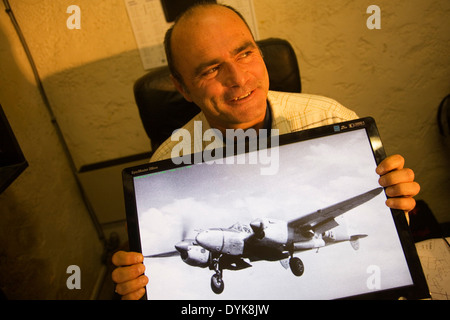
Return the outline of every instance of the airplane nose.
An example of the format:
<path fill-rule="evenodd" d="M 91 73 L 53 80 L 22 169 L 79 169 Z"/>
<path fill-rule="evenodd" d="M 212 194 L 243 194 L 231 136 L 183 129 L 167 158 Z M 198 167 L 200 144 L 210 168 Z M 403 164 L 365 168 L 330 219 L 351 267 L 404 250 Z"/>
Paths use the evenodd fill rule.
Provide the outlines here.
<path fill-rule="evenodd" d="M 200 232 L 196 237 L 196 239 L 197 243 L 207 250 L 215 252 L 220 252 L 223 248 L 224 243 L 223 238 L 223 234 L 222 230 L 207 230 Z"/>

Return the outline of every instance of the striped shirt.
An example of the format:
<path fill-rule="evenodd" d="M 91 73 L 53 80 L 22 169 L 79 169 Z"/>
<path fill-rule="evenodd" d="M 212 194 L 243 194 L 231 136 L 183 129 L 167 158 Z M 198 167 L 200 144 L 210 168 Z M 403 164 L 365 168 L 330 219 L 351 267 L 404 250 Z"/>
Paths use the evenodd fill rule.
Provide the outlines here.
<path fill-rule="evenodd" d="M 315 95 L 296 93 L 287 93 L 283 92 L 269 91 L 268 98 L 272 113 L 272 129 L 278 129 L 278 134 L 283 134 L 355 119 L 357 118 L 357 114 L 346 108 L 333 99 Z M 185 134 L 189 134 L 190 142 L 189 152 L 198 152 L 203 151 L 206 147 L 209 149 L 214 148 L 223 147 L 224 143 L 222 139 L 216 137 L 212 138 L 208 135 L 204 136 L 204 134 L 210 127 L 202 111 L 182 127 L 182 130 L 174 134 L 168 139 L 160 145 L 151 158 L 150 162 L 171 158 L 172 150 L 175 146 L 179 147 L 181 139 L 187 138 Z"/>

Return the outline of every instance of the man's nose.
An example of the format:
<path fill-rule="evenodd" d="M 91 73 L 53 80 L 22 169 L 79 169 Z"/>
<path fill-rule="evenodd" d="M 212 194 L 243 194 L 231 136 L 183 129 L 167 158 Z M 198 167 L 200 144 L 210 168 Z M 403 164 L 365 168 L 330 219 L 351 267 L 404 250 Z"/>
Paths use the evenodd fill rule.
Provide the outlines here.
<path fill-rule="evenodd" d="M 231 63 L 226 65 L 223 75 L 224 73 L 224 82 L 223 84 L 228 87 L 243 87 L 247 82 L 249 78 L 249 75 L 247 71 L 243 68 L 237 64 L 236 64 Z"/>

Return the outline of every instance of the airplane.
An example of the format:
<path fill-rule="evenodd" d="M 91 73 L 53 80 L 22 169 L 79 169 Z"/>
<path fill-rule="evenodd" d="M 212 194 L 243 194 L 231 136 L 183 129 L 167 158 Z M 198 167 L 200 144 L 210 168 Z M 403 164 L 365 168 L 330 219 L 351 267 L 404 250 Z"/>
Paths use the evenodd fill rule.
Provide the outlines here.
<path fill-rule="evenodd" d="M 211 288 L 214 293 L 220 294 L 224 291 L 223 270 L 240 270 L 253 266 L 243 259 L 247 259 L 251 262 L 264 260 L 269 261 L 280 261 L 285 270 L 289 267 L 294 275 L 298 277 L 302 276 L 304 272 L 304 265 L 301 259 L 293 256 L 295 252 L 317 249 L 334 244 L 349 241 L 354 250 L 359 250 L 359 240 L 368 236 L 364 234 L 357 234 L 349 235 L 347 231 L 337 228 L 339 224 L 335 219 L 350 210 L 370 200 L 382 192 L 383 188 L 379 187 L 367 192 L 330 206 L 302 216 L 290 221 L 285 221 L 268 218 L 257 218 L 248 224 L 236 223 L 228 228 L 213 228 L 198 231 L 194 239 L 184 239 L 175 245 L 175 251 L 144 256 L 148 258 L 155 258 L 170 257 L 180 255 L 182 261 L 191 266 L 203 268 L 207 267 L 215 272 L 211 278 Z"/>

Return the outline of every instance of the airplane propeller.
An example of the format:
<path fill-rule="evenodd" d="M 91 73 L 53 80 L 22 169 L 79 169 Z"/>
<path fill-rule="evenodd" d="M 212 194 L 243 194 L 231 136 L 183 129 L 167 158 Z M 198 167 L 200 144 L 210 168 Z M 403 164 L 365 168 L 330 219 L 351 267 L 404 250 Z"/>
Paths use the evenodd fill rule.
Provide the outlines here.
<path fill-rule="evenodd" d="M 159 258 L 172 257 L 181 255 L 183 259 L 183 253 L 185 256 L 188 249 L 188 247 L 189 241 L 186 241 L 186 239 L 189 229 L 186 222 L 184 220 L 183 226 L 182 224 L 181 237 L 182 241 L 178 242 L 175 246 L 176 250 L 155 254 L 144 256 L 146 258 Z"/>
<path fill-rule="evenodd" d="M 178 256 L 179 254 L 179 252 L 177 251 L 170 251 L 168 252 L 160 253 L 151 255 L 143 256 L 146 258 L 156 258 L 169 257 Z"/>

